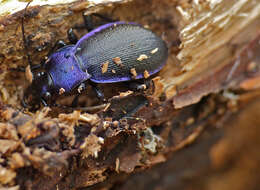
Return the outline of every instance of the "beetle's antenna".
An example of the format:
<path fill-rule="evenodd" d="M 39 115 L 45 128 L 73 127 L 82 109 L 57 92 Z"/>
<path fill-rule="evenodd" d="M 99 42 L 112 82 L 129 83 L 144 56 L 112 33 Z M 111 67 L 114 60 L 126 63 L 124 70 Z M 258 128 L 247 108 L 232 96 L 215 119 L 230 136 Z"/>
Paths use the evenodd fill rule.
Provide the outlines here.
<path fill-rule="evenodd" d="M 31 57 L 28 50 L 28 42 L 25 36 L 24 21 L 25 16 L 27 9 L 29 5 L 32 1 L 28 2 L 24 10 L 24 13 L 22 17 L 22 28 L 21 28 L 22 30 L 23 42 L 25 50 L 26 50 L 28 62 L 30 67 L 32 68 L 32 62 Z"/>
<path fill-rule="evenodd" d="M 31 70 L 32 66 L 32 62 L 31 57 L 28 50 L 28 42 L 25 36 L 24 21 L 25 16 L 27 9 L 29 5 L 32 1 L 28 2 L 24 10 L 24 11 L 21 22 L 22 22 L 22 26 L 21 26 L 23 41 L 24 47 L 27 54 L 27 58 L 29 65 L 29 70 Z M 21 103 L 24 108 L 28 108 L 29 107 L 27 103 L 26 104 L 26 99 L 28 96 L 28 92 L 30 88 L 28 88 L 25 92 L 25 93 L 21 102 Z M 26 71 L 26 69 L 22 69 L 24 70 L 25 73 Z"/>

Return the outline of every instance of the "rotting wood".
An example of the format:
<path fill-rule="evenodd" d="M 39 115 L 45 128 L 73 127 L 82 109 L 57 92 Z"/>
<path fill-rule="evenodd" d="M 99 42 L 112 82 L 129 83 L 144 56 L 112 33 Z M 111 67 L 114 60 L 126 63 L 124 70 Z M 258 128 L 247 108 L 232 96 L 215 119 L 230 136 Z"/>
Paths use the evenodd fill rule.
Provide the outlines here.
<path fill-rule="evenodd" d="M 1 38 L 0 49 L 1 106 L 0 113 L 1 117 L 0 130 L 1 143 L 6 145 L 0 149 L 1 161 L 5 166 L 4 170 L 7 175 L 0 178 L 0 182 L 5 188 L 19 185 L 21 189 L 74 189 L 91 186 L 95 184 L 110 187 L 117 183 L 122 178 L 126 179 L 134 171 L 142 171 L 163 161 L 166 166 L 171 162 L 172 152 L 174 161 L 178 161 L 179 150 L 189 147 L 186 151 L 189 159 L 200 154 L 202 161 L 208 158 L 204 148 L 189 146 L 204 132 L 210 134 L 205 146 L 209 147 L 217 141 L 215 137 L 219 134 L 218 127 L 226 127 L 223 123 L 244 104 L 239 101 L 240 96 L 220 92 L 224 90 L 233 88 L 250 90 L 258 87 L 260 52 L 260 36 L 259 31 L 260 21 L 259 1 L 223 1 L 193 1 L 189 3 L 185 1 L 154 0 L 149 3 L 144 0 L 124 1 L 110 5 L 105 3 L 94 7 L 80 6 L 80 3 L 51 6 L 33 6 L 29 8 L 25 18 L 26 35 L 30 42 L 30 51 L 34 64 L 39 63 L 57 39 L 66 39 L 66 31 L 72 24 L 80 24 L 82 12 L 88 13 L 97 12 L 108 15 L 121 20 L 134 21 L 147 26 L 165 39 L 169 47 L 169 59 L 165 67 L 153 81 L 155 85 L 144 94 L 128 92 L 124 86 L 111 84 L 101 85 L 110 99 L 104 110 L 96 113 L 83 113 L 79 111 L 69 112 L 55 108 L 39 110 L 35 113 L 26 113 L 16 108 L 21 108 L 20 102 L 24 89 L 28 85 L 23 74 L 8 69 L 27 65 L 21 34 L 21 18 L 24 14 L 23 11 L 0 18 L 0 34 Z M 84 105 L 96 105 L 97 102 L 92 93 L 84 94 L 80 101 Z M 222 157 L 212 150 L 211 156 L 215 166 L 223 164 Z M 171 168 L 175 173 L 186 167 L 181 163 L 179 168 Z M 68 98 L 60 101 L 65 104 L 72 101 Z M 186 157 L 179 156 L 184 162 L 190 160 Z M 100 184 L 106 179 L 112 183 Z M 78 31 L 78 35 L 82 35 L 87 31 Z M 206 170 L 210 165 L 205 165 Z"/>

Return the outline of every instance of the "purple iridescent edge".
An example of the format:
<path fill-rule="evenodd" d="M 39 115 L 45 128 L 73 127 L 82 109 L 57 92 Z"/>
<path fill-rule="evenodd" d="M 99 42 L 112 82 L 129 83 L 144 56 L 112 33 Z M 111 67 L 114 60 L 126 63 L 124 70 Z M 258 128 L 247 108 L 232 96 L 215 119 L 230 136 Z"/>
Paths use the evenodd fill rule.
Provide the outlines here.
<path fill-rule="evenodd" d="M 91 78 L 88 80 L 90 80 L 96 83 L 112 83 L 121 82 L 133 80 L 133 78 L 131 77 L 116 77 L 118 78 L 114 78 L 111 80 L 96 80 Z M 149 72 L 149 74 L 150 76 L 155 74 L 159 72 L 162 69 L 166 62 L 163 64 L 157 69 L 153 71 Z M 144 78 L 143 73 L 138 74 L 135 78 L 135 80 L 139 79 L 143 79 Z"/>
<path fill-rule="evenodd" d="M 103 30 L 112 26 L 116 24 L 116 25 L 125 24 L 137 25 L 141 26 L 138 24 L 133 22 L 117 21 L 118 22 L 114 22 L 110 23 L 100 26 L 97 28 L 93 30 L 85 35 L 78 41 L 74 47 L 74 51 L 76 51 L 77 47 L 84 41 L 88 39 L 90 37 L 97 33 L 102 31 Z"/>

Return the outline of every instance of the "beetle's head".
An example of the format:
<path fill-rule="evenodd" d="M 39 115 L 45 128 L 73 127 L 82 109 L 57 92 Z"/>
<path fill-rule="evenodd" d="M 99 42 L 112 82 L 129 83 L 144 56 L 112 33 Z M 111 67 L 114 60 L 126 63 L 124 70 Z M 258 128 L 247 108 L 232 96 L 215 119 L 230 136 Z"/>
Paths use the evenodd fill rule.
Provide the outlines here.
<path fill-rule="evenodd" d="M 50 105 L 54 105 L 55 101 L 59 96 L 63 94 L 65 95 L 70 94 L 81 91 L 81 88 L 78 88 L 79 85 L 90 78 L 90 76 L 87 72 L 82 70 L 79 63 L 74 54 L 73 49 L 74 46 L 65 46 L 50 55 L 42 66 L 41 65 L 40 71 L 30 73 L 32 77 L 28 77 L 31 83 L 30 87 L 28 89 L 25 94 L 24 101 L 27 99 L 30 104 L 34 105 L 42 103 L 44 106 Z M 26 98 L 30 96 L 31 94 L 31 98 Z"/>
<path fill-rule="evenodd" d="M 29 87 L 25 96 L 24 99 L 28 97 L 28 96 L 30 93 L 33 97 L 33 101 L 37 104 L 43 103 L 46 107 L 51 100 L 53 95 L 53 82 L 51 77 L 47 72 L 43 71 L 40 71 L 33 74 L 33 78 L 31 86 Z"/>

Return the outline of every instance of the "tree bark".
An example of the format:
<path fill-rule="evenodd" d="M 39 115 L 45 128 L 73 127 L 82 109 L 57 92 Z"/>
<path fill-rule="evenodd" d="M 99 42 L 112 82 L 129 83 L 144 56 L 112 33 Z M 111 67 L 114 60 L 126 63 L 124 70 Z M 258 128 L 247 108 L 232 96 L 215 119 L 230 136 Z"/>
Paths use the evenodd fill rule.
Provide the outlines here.
<path fill-rule="evenodd" d="M 79 1 L 50 5 L 33 4 L 26 10 L 3 14 L 0 18 L 0 90 L 1 94 L 0 115 L 0 189 L 133 189 L 248 189 L 257 189 L 259 165 L 258 140 L 260 83 L 260 32 L 260 1 L 256 0 L 205 1 L 139 0 L 112 2 L 103 1 L 95 4 L 84 1 Z M 110 84 L 98 85 L 103 89 L 108 100 L 107 104 L 101 109 L 89 112 L 56 108 L 40 108 L 36 111 L 31 112 L 23 108 L 20 103 L 26 88 L 30 85 L 23 72 L 18 72 L 16 68 L 28 66 L 28 53 L 34 64 L 39 64 L 58 39 L 67 40 L 67 29 L 83 23 L 83 14 L 100 13 L 116 20 L 133 21 L 148 27 L 164 39 L 170 49 L 167 63 L 160 73 L 152 78 L 154 86 L 143 93 L 132 92 L 122 84 Z M 79 100 L 81 106 L 97 106 L 99 102 L 89 87 Z M 29 43 L 27 50 L 24 45 L 21 27 L 21 18 L 24 18 L 25 37 Z M 60 104 L 69 105 L 73 97 L 65 97 L 58 100 Z M 79 37 L 88 31 L 81 29 L 76 31 Z"/>

